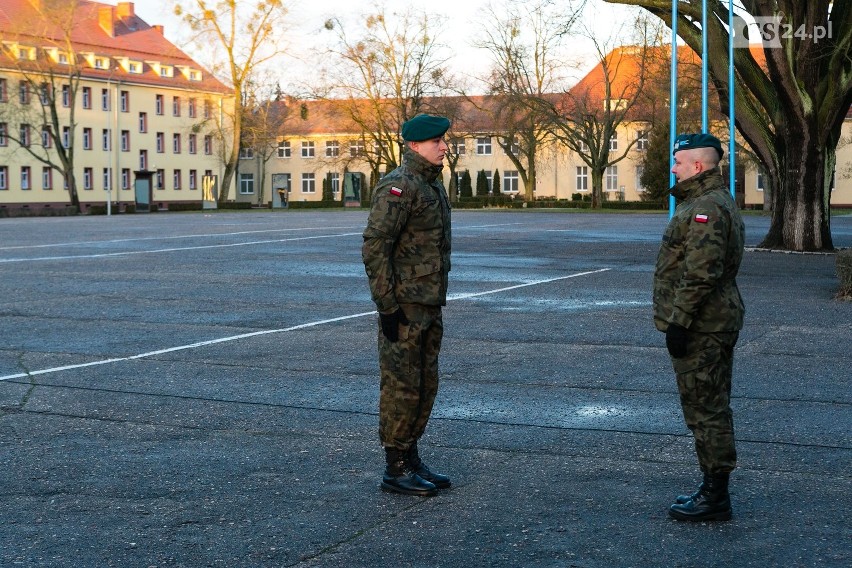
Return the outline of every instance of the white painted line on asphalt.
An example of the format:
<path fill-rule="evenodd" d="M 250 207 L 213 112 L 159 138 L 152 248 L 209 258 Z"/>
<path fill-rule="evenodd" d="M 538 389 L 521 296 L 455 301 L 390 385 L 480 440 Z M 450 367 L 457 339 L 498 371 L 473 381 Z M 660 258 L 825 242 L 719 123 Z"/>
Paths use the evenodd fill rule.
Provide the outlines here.
<path fill-rule="evenodd" d="M 116 239 L 89 241 L 65 242 L 59 243 L 7 246 L 0 246 L 0 251 L 9 250 L 76 246 L 95 245 L 117 243 L 136 242 L 156 240 L 166 240 L 219 237 L 252 234 L 276 232 L 289 232 L 307 230 L 332 230 L 355 229 L 359 226 L 344 226 L 342 227 L 304 227 L 280 229 L 273 229 L 219 233 L 197 234 L 165 236 Z"/>
<path fill-rule="evenodd" d="M 81 259 L 102 258 L 146 254 L 183 251 L 246 246 L 261 244 L 277 243 L 330 238 L 358 235 L 362 234 L 361 230 L 359 232 L 312 236 L 256 241 L 187 247 L 180 247 L 134 251 L 128 251 L 83 255 L 75 255 L 31 258 L 22 258 L 0 259 L 0 263 L 28 262 L 37 261 Z"/>
<path fill-rule="evenodd" d="M 378 312 L 374 311 L 365 312 L 296 325 L 286 328 L 258 331 L 168 348 L 125 357 L 121 357 L 26 372 L 8 375 L 0 377 L 0 382 L 8 380 L 23 378 L 46 374 L 145 358 L 180 351 L 259 336 L 305 329 L 331 323 L 373 315 Z M 447 301 L 454 301 L 503 292 L 516 289 L 610 271 L 611 267 L 541 280 L 476 293 L 464 294 L 449 297 Z"/>

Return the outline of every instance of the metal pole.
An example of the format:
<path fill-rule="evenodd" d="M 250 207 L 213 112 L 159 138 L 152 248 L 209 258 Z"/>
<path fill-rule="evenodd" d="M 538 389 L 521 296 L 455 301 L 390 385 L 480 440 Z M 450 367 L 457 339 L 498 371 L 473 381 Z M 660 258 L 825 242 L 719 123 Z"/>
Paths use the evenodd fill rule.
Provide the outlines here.
<path fill-rule="evenodd" d="M 708 106 L 707 102 L 708 98 L 708 59 L 707 55 L 708 51 L 707 16 L 707 0 L 702 0 L 702 53 L 701 57 L 702 63 L 702 133 L 708 133 Z"/>
<path fill-rule="evenodd" d="M 729 0 L 729 15 L 728 19 L 729 33 L 729 75 L 728 79 L 729 83 L 729 183 L 731 195 L 735 199 L 736 195 L 735 156 L 735 79 L 734 68 L 733 5 L 733 0 Z"/>
<path fill-rule="evenodd" d="M 672 0 L 672 29 L 671 52 L 671 79 L 670 102 L 670 142 L 669 146 L 670 168 L 670 187 L 675 185 L 676 181 L 675 176 L 671 171 L 674 166 L 674 156 L 671 152 L 676 138 L 677 126 L 677 79 L 678 75 L 677 64 L 677 19 L 678 15 L 677 0 Z M 675 198 L 669 195 L 669 218 L 673 217 L 675 208 Z"/>

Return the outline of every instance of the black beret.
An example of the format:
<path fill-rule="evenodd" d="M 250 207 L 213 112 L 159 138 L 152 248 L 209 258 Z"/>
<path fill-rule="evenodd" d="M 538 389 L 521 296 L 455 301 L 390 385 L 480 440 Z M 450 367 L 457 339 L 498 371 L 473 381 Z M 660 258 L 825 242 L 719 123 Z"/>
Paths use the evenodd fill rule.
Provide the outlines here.
<path fill-rule="evenodd" d="M 403 123 L 402 128 L 402 136 L 405 141 L 421 141 L 428 140 L 440 137 L 444 135 L 451 125 L 450 121 L 444 117 L 425 114 L 420 114 Z"/>
<path fill-rule="evenodd" d="M 717 152 L 720 159 L 723 157 L 724 153 L 719 139 L 711 134 L 700 133 L 694 134 L 681 134 L 677 136 L 673 148 L 673 155 L 679 151 L 684 150 L 707 147 L 714 148 Z"/>

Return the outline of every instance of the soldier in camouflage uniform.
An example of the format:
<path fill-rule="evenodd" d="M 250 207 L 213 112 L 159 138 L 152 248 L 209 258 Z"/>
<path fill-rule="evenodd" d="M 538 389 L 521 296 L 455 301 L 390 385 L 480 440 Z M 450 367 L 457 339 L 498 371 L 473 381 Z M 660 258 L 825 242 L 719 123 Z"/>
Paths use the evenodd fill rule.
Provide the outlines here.
<path fill-rule="evenodd" d="M 378 349 L 381 377 L 379 411 L 379 432 L 387 463 L 381 486 L 384 490 L 415 495 L 431 495 L 452 484 L 447 476 L 432 471 L 420 460 L 417 444 L 425 430 L 438 389 L 438 357 L 443 334 L 442 307 L 446 302 L 451 243 L 450 206 L 441 178 L 444 158 L 448 148 L 443 136 L 451 124 L 445 117 L 418 115 L 403 124 L 402 133 L 405 144 L 402 165 L 382 178 L 373 192 L 371 209 L 364 235 L 362 254 L 372 296 L 379 313 Z"/>
<path fill-rule="evenodd" d="M 653 298 L 655 326 L 666 334 L 666 343 L 676 375 L 685 422 L 693 433 L 699 464 L 704 474 L 703 481 L 694 494 L 678 496 L 668 511 L 677 520 L 728 520 L 732 516 L 728 487 L 729 475 L 737 465 L 730 397 L 734 348 L 743 324 L 744 305 L 735 280 L 743 255 L 744 241 L 744 226 L 736 205 L 724 183 L 718 165 L 723 153 L 719 139 L 709 134 L 685 134 L 678 137 L 673 150 L 675 163 L 672 170 L 679 182 L 670 191 L 679 203 L 664 235 L 656 264 Z"/>

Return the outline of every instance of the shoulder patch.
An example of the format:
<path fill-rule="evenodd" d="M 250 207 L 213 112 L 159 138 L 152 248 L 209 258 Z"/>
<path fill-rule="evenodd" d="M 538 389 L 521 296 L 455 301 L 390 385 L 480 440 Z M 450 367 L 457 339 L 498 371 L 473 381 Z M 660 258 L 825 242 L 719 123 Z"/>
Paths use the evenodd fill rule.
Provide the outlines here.
<path fill-rule="evenodd" d="M 699 223 L 707 223 L 708 221 L 708 215 L 700 213 L 694 216 L 694 220 Z"/>
<path fill-rule="evenodd" d="M 399 196 L 401 196 L 403 192 L 402 189 L 395 187 L 391 187 L 389 191 L 392 195 Z"/>

